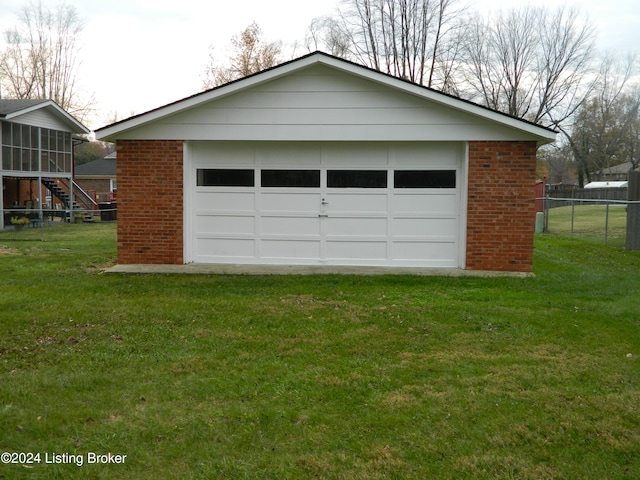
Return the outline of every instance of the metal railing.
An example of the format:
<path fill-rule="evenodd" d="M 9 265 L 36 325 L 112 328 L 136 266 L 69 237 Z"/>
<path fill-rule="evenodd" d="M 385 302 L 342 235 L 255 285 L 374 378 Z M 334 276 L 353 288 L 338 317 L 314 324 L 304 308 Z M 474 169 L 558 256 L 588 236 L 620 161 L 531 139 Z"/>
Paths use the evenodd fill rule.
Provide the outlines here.
<path fill-rule="evenodd" d="M 92 222 L 96 220 L 101 221 L 117 221 L 117 207 L 107 208 L 103 205 L 100 206 L 99 214 L 93 209 L 45 208 L 10 207 L 2 209 L 3 217 L 3 225 L 4 229 L 20 227 L 41 227 L 63 223 Z M 11 220 L 15 218 L 20 219 L 26 218 L 29 221 L 24 223 L 21 222 L 16 225 Z"/>
<path fill-rule="evenodd" d="M 98 203 L 87 193 L 73 180 L 71 182 L 71 187 L 67 182 L 68 179 L 62 178 L 58 179 L 58 183 L 64 187 L 65 193 L 71 197 L 72 192 L 75 197 L 72 201 L 74 200 L 78 202 L 83 204 L 85 209 L 97 209 Z"/>

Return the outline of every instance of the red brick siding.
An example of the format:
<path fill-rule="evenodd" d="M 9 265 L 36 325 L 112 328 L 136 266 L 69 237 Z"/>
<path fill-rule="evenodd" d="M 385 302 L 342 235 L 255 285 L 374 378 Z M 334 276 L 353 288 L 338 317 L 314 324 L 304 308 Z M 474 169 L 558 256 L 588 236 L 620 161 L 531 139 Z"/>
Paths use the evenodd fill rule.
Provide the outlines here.
<path fill-rule="evenodd" d="M 535 220 L 535 188 L 536 142 L 469 142 L 469 151 L 466 269 L 474 270 L 530 272 L 532 268 L 533 243 Z"/>
<path fill-rule="evenodd" d="M 76 177 L 75 180 L 80 187 L 87 192 L 91 191 L 100 192 L 110 192 L 110 181 L 108 178 L 102 179 L 92 179 L 80 178 Z"/>
<path fill-rule="evenodd" d="M 183 141 L 155 141 L 123 140 L 117 142 L 118 148 L 117 175 L 118 183 L 118 264 L 183 264 Z"/>
<path fill-rule="evenodd" d="M 85 192 L 91 196 L 95 195 L 94 200 L 99 203 L 102 202 L 109 202 L 110 200 L 109 194 L 110 190 L 110 179 L 82 179 L 76 177 L 75 181 Z"/>

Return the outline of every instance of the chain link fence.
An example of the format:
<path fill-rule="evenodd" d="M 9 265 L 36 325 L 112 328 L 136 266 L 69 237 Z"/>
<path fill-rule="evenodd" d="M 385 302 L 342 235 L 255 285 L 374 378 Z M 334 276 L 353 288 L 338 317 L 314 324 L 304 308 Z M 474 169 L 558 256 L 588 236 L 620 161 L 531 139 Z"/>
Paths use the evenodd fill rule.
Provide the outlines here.
<path fill-rule="evenodd" d="M 636 201 L 605 199 L 572 198 L 548 196 L 543 199 L 544 203 L 544 226 L 543 231 L 547 233 L 580 237 L 586 240 L 601 242 L 612 245 L 624 247 L 627 234 L 627 210 L 629 205 L 640 203 Z"/>

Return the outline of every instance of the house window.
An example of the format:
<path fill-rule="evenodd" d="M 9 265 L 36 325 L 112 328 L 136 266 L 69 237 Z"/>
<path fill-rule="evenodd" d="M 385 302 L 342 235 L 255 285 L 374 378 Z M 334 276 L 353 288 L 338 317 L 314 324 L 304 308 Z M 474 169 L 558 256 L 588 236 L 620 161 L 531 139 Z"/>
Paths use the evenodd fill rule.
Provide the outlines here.
<path fill-rule="evenodd" d="M 387 188 L 387 170 L 328 170 L 327 175 L 327 186 L 330 188 Z"/>
<path fill-rule="evenodd" d="M 262 187 L 286 187 L 309 188 L 316 188 L 320 187 L 320 170 L 261 170 L 261 183 Z"/>
<path fill-rule="evenodd" d="M 394 188 L 456 188 L 456 170 L 396 170 L 394 173 Z"/>
<path fill-rule="evenodd" d="M 253 187 L 255 184 L 255 177 L 254 170 L 250 169 L 197 169 L 197 186 L 211 186 L 234 187 Z"/>

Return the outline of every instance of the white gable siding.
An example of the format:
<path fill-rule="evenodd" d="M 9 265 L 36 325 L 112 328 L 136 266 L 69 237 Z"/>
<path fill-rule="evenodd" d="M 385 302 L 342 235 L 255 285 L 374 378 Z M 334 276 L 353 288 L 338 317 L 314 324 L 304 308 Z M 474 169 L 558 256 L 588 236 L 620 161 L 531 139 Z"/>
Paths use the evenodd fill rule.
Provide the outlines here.
<path fill-rule="evenodd" d="M 486 119 L 433 102 L 323 65 L 317 65 L 216 100 L 122 133 L 117 138 L 127 139 L 241 140 L 316 141 L 457 141 L 480 140 L 527 140 L 531 138 L 524 132 L 490 122 Z"/>
<path fill-rule="evenodd" d="M 70 132 L 73 131 L 68 124 L 60 120 L 45 109 L 41 109 L 29 112 L 11 119 L 12 122 L 30 125 L 54 130 Z"/>

